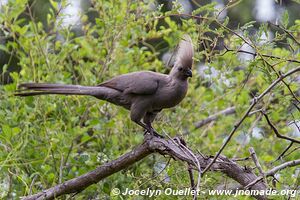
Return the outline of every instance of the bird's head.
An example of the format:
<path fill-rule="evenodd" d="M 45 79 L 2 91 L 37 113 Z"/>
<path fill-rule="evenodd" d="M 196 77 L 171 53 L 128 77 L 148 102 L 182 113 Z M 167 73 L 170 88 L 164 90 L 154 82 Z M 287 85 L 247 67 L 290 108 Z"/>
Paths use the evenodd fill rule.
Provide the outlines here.
<path fill-rule="evenodd" d="M 174 65 L 170 73 L 170 76 L 177 78 L 181 80 L 186 80 L 190 77 L 192 77 L 192 72 L 193 58 L 194 52 L 191 38 L 187 35 L 184 35 L 183 39 L 180 42 L 178 46 L 176 51 L 176 55 Z"/>

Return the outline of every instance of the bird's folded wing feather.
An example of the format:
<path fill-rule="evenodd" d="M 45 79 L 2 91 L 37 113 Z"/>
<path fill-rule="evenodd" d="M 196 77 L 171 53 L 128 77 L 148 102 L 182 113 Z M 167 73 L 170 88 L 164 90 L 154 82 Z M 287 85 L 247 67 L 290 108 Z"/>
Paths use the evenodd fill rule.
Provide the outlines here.
<path fill-rule="evenodd" d="M 152 72 L 142 71 L 144 72 L 136 72 L 122 75 L 112 78 L 112 79 L 100 84 L 99 86 L 107 87 L 110 88 L 118 90 L 122 92 L 133 94 L 142 95 L 149 95 L 154 94 L 157 90 L 159 86 L 160 79 L 162 79 L 164 75 Z"/>

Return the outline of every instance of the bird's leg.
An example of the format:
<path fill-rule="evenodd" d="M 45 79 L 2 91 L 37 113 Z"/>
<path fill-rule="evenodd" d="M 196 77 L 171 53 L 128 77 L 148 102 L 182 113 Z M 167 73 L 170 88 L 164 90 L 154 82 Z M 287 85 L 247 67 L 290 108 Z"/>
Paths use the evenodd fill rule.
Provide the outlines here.
<path fill-rule="evenodd" d="M 148 127 L 146 127 L 146 125 L 139 121 L 136 121 L 136 123 L 142 127 L 148 132 L 149 132 Z"/>
<path fill-rule="evenodd" d="M 140 122 L 136 122 L 136 123 L 145 129 L 146 129 L 146 131 L 144 134 L 146 134 L 146 132 L 147 132 L 151 134 L 152 135 L 153 135 L 157 137 L 164 138 L 164 137 L 155 131 L 151 125 L 150 123 L 150 126 L 143 123 L 139 121 Z"/>
<path fill-rule="evenodd" d="M 147 130 L 149 130 L 150 135 L 154 135 L 154 130 L 151 124 L 152 123 L 145 123 L 147 128 Z"/>
<path fill-rule="evenodd" d="M 135 122 L 146 130 L 144 134 L 148 133 L 147 132 L 151 134 L 151 130 L 148 126 L 143 123 L 139 121 L 137 122 Z M 152 132 L 153 133 L 153 129 Z M 152 134 L 152 135 L 153 135 L 154 134 Z"/>
<path fill-rule="evenodd" d="M 158 137 L 163 138 L 163 136 L 157 133 L 152 126 L 152 123 L 155 118 L 157 114 L 156 112 L 147 112 L 145 116 L 143 117 L 143 121 L 147 128 L 147 131 L 148 129 L 150 134 L 155 136 Z"/>
<path fill-rule="evenodd" d="M 150 134 L 151 135 L 155 135 L 156 137 L 156 133 L 153 132 L 155 132 L 151 124 L 152 123 L 145 123 L 146 126 L 148 131 Z"/>
<path fill-rule="evenodd" d="M 146 122 L 148 123 L 145 123 L 148 128 L 150 134 L 153 135 L 157 137 L 164 138 L 164 137 L 155 131 L 151 124 L 151 122 Z"/>
<path fill-rule="evenodd" d="M 162 138 L 164 137 L 162 136 L 155 131 L 152 127 L 151 123 L 154 119 L 156 115 L 157 114 L 149 113 L 144 113 L 140 112 L 140 110 L 136 109 L 139 107 L 135 107 L 131 108 L 131 120 L 133 121 L 145 129 L 150 133 L 150 135 L 156 136 Z M 143 122 L 142 123 L 141 118 L 143 118 Z"/>

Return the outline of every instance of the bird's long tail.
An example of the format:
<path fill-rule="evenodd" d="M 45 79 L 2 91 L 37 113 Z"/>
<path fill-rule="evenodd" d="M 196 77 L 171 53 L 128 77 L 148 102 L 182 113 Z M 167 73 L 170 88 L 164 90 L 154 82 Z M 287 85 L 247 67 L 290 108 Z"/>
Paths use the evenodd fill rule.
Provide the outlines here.
<path fill-rule="evenodd" d="M 19 89 L 15 95 L 18 96 L 30 96 L 41 95 L 52 94 L 73 95 L 88 95 L 95 96 L 96 93 L 99 93 L 99 87 L 93 86 L 70 85 L 58 84 L 38 83 L 25 83 L 19 85 Z"/>

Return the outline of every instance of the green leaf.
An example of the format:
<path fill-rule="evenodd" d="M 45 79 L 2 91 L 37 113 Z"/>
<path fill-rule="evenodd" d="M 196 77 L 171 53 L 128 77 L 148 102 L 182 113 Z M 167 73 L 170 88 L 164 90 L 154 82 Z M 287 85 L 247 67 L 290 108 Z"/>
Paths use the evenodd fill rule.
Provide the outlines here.
<path fill-rule="evenodd" d="M 241 27 L 242 30 L 246 30 L 253 27 L 253 25 L 257 22 L 255 21 L 251 21 L 246 23 Z"/>
<path fill-rule="evenodd" d="M 212 2 L 212 3 L 201 6 L 192 12 L 193 15 L 196 15 L 204 11 L 207 12 L 214 12 L 216 10 L 215 7 L 217 4 L 217 2 Z"/>

